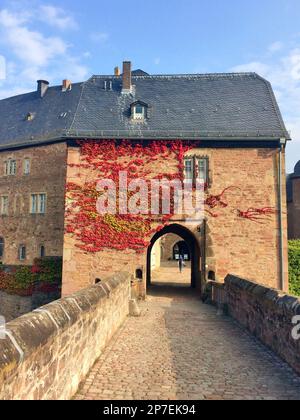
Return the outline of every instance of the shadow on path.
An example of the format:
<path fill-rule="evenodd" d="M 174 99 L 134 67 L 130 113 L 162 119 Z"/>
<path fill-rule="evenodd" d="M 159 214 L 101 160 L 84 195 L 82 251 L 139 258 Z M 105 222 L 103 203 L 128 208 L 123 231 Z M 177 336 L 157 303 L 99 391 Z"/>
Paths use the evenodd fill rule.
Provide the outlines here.
<path fill-rule="evenodd" d="M 258 342 L 229 318 L 217 316 L 215 308 L 203 304 L 193 288 L 162 286 L 150 287 L 147 301 L 141 304 L 142 314 L 141 318 L 129 318 L 111 342 L 84 382 L 75 399 L 98 400 L 133 400 L 190 400 L 223 399 L 227 400 L 242 399 L 300 400 L 300 378 L 284 363 L 270 351 Z"/>

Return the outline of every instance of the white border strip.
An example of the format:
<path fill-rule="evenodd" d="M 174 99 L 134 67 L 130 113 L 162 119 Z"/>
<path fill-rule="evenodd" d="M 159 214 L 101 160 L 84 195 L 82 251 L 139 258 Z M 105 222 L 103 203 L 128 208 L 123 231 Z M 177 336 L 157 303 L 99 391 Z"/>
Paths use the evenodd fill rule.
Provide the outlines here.
<path fill-rule="evenodd" d="M 11 331 L 9 330 L 5 330 L 5 335 L 7 335 L 10 339 L 12 343 L 18 352 L 20 356 L 19 363 L 22 363 L 24 359 L 24 352 L 19 345 L 13 335 Z"/>
<path fill-rule="evenodd" d="M 59 330 L 59 326 L 55 320 L 52 314 L 48 311 L 44 309 L 37 309 L 32 312 L 39 313 L 46 313 L 49 317 L 51 320 L 55 325 L 57 329 L 58 330 Z"/>

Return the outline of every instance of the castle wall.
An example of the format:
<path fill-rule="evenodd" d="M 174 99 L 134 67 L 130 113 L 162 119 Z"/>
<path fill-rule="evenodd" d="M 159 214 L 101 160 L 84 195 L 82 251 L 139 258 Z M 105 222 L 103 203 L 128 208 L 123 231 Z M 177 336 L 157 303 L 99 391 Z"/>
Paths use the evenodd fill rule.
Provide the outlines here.
<path fill-rule="evenodd" d="M 4 238 L 4 254 L 1 262 L 8 265 L 30 265 L 36 257 L 40 257 L 40 247 L 44 246 L 46 256 L 62 256 L 63 249 L 64 207 L 67 150 L 65 142 L 44 146 L 4 151 L 0 153 L 0 207 L 2 196 L 8 196 L 8 210 L 7 215 L 0 215 L 0 238 Z M 46 209 L 45 214 L 31 214 L 31 194 L 42 194 L 46 194 Z M 16 160 L 17 175 L 5 176 L 5 164 L 9 159 Z M 19 260 L 18 252 L 20 244 L 26 246 L 26 258 L 23 262 Z M 24 165 L 25 159 L 29 159 L 30 165 L 30 174 L 24 175 Z"/>
<path fill-rule="evenodd" d="M 223 148 L 192 149 L 188 154 L 194 155 L 207 156 L 209 160 L 210 194 L 219 195 L 228 187 L 236 187 L 225 194 L 223 199 L 229 206 L 220 206 L 211 210 L 212 214 L 206 213 L 206 229 L 201 229 L 201 221 L 197 227 L 175 217 L 173 222 L 187 227 L 202 246 L 200 267 L 206 267 L 206 274 L 212 270 L 219 281 L 223 281 L 228 273 L 234 273 L 240 276 L 255 279 L 263 279 L 264 284 L 273 287 L 280 287 L 280 243 L 278 214 L 259 217 L 259 220 L 250 220 L 238 217 L 237 210 L 246 211 L 250 208 L 260 208 L 271 207 L 278 210 L 278 149 L 233 148 L 233 149 Z M 125 270 L 132 274 L 133 281 L 137 269 L 142 269 L 144 274 L 143 284 L 138 287 L 145 292 L 147 265 L 146 252 L 138 254 L 130 250 L 126 251 L 106 250 L 93 254 L 83 251 L 76 246 L 76 239 L 69 234 L 65 234 L 64 247 L 64 269 L 63 294 L 67 295 L 94 283 L 96 278 L 104 278 L 114 273 Z M 286 287 L 288 275 L 287 258 L 287 225 L 285 204 L 286 200 L 285 194 L 283 198 L 284 213 L 283 217 L 284 235 L 284 255 Z M 68 154 L 69 163 L 80 163 L 80 152 L 78 148 L 70 148 Z M 78 168 L 68 167 L 67 182 L 78 182 Z M 160 173 L 162 162 L 153 162 L 153 172 Z M 176 162 L 168 161 L 170 173 L 174 173 Z M 285 170 L 283 166 L 282 183 L 285 192 Z"/>

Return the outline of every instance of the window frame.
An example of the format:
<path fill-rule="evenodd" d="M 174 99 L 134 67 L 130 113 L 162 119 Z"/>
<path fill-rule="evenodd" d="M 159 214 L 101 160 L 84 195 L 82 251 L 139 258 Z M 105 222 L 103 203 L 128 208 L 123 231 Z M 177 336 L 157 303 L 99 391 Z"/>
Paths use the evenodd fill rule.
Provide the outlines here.
<path fill-rule="evenodd" d="M 194 168 L 195 170 L 194 162 L 195 164 L 194 159 L 193 157 L 188 157 L 184 158 L 184 177 L 185 181 L 194 182 Z M 188 162 L 191 163 L 191 170 L 189 171 L 187 171 L 187 165 L 186 165 Z M 187 177 L 188 172 L 191 176 L 189 177 Z"/>
<path fill-rule="evenodd" d="M 9 212 L 9 196 L 7 195 L 1 195 L 0 200 L 0 215 L 3 216 L 7 216 Z M 5 203 L 5 198 L 6 200 L 6 205 L 4 205 Z M 6 207 L 6 211 L 5 209 Z"/>
<path fill-rule="evenodd" d="M 16 176 L 17 174 L 17 160 L 13 158 L 8 158 L 4 163 L 4 172 L 5 176 Z"/>
<path fill-rule="evenodd" d="M 46 255 L 46 249 L 45 245 L 40 245 L 39 250 L 39 256 L 40 258 L 44 258 Z"/>
<path fill-rule="evenodd" d="M 21 261 L 25 261 L 27 258 L 27 250 L 26 245 L 22 244 L 20 246 L 19 244 L 18 253 L 18 260 Z"/>
<path fill-rule="evenodd" d="M 140 101 L 134 102 L 136 103 L 131 104 L 131 116 L 132 120 L 139 122 L 143 122 L 147 117 L 148 110 L 148 106 L 147 104 Z M 137 112 L 137 108 L 141 110 L 143 112 Z"/>
<path fill-rule="evenodd" d="M 47 194 L 45 193 L 31 193 L 30 196 L 30 214 L 33 215 L 42 215 L 46 214 L 47 208 Z"/>
<path fill-rule="evenodd" d="M 31 159 L 29 158 L 24 158 L 23 163 L 23 175 L 27 176 L 30 175 L 31 171 Z M 29 164 L 28 165 L 28 166 L 25 165 Z M 25 170 L 28 169 L 27 171 Z"/>
<path fill-rule="evenodd" d="M 205 177 L 203 180 L 206 187 L 210 187 L 209 164 L 209 157 L 207 156 L 195 155 L 191 156 L 188 156 L 184 157 L 184 180 L 187 181 L 193 182 L 194 187 L 198 181 L 201 181 L 201 178 L 199 176 L 199 164 L 202 160 L 203 161 L 205 162 L 204 169 Z M 191 178 L 187 178 L 186 163 L 189 161 L 193 162 L 192 163 L 192 176 Z"/>

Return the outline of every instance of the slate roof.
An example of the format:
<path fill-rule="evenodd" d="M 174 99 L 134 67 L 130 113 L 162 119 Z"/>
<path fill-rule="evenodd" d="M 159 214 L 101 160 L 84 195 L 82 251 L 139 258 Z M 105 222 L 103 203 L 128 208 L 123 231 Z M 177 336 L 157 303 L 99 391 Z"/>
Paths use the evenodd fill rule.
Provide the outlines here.
<path fill-rule="evenodd" d="M 254 73 L 190 75 L 163 75 L 151 76 L 140 70 L 133 72 L 132 80 L 134 87 L 132 94 L 125 95 L 121 93 L 122 85 L 122 77 L 114 76 L 94 76 L 85 82 L 73 84 L 71 92 L 62 92 L 61 87 L 50 87 L 44 97 L 40 98 L 37 92 L 29 93 L 0 101 L 0 148 L 6 148 L 37 144 L 67 138 L 108 138 L 155 139 L 180 138 L 184 139 L 277 140 L 282 137 L 289 138 L 270 84 L 264 79 Z M 148 117 L 144 123 L 132 121 L 130 117 L 130 105 L 138 100 L 148 104 Z M 112 90 L 104 90 L 105 82 L 112 82 Z M 32 121 L 24 120 L 28 113 L 35 115 Z"/>

